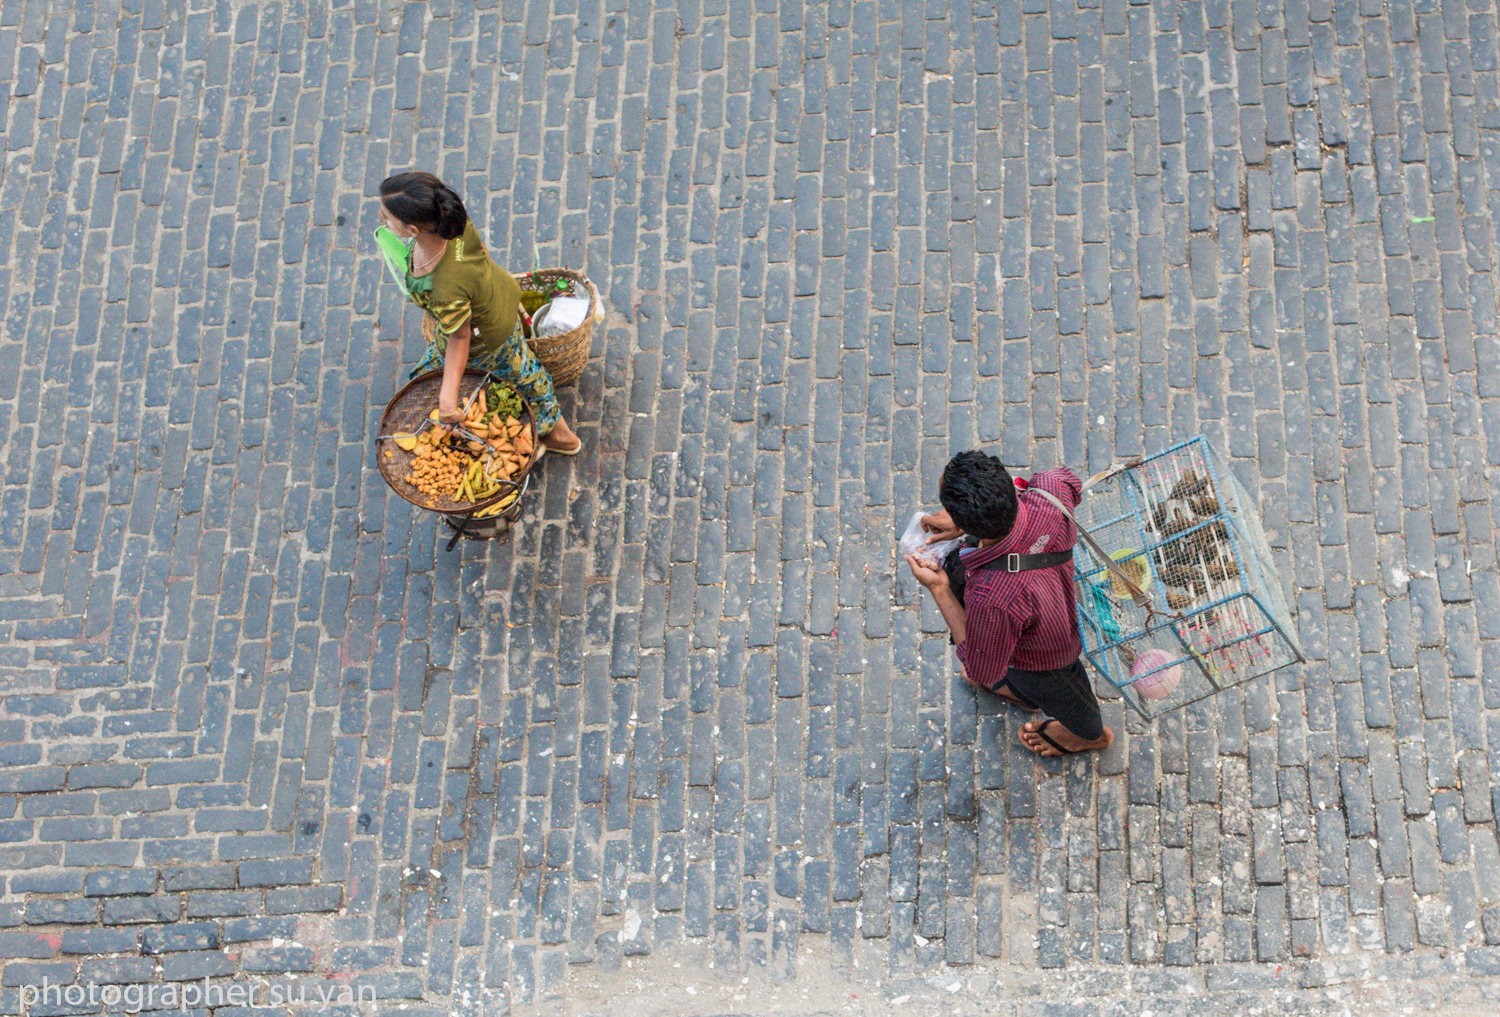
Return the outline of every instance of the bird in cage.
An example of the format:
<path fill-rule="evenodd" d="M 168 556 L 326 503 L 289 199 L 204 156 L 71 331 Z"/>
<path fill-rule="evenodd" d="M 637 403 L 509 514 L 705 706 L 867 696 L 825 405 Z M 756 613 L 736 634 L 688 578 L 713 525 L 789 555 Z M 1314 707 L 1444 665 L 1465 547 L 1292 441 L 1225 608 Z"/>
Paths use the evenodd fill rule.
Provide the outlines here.
<path fill-rule="evenodd" d="M 1162 579 L 1168 586 L 1191 590 L 1200 596 L 1207 592 L 1207 584 L 1199 573 L 1190 566 L 1179 564 L 1173 564 L 1163 568 L 1161 572 Z"/>
<path fill-rule="evenodd" d="M 1210 563 L 1207 567 L 1209 577 L 1212 582 L 1223 582 L 1240 574 L 1239 567 L 1232 557 L 1226 556 Z"/>
<path fill-rule="evenodd" d="M 1198 523 L 1198 518 L 1194 513 L 1189 502 L 1182 499 L 1171 499 L 1159 506 L 1163 509 L 1163 523 L 1159 528 L 1161 532 L 1168 536 L 1177 534 L 1189 529 Z"/>
<path fill-rule="evenodd" d="M 1176 499 L 1189 499 L 1205 494 L 1212 494 L 1211 484 L 1207 479 L 1201 476 L 1195 471 L 1191 469 L 1181 477 L 1171 490 L 1169 497 Z"/>

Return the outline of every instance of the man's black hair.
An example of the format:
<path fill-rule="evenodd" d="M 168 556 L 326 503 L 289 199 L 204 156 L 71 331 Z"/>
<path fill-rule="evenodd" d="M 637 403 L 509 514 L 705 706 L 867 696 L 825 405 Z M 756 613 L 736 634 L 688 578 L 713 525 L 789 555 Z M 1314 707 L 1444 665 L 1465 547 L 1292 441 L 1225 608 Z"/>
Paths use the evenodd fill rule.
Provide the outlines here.
<path fill-rule="evenodd" d="M 957 526 L 966 533 L 981 539 L 1001 539 L 1008 535 L 1017 520 L 1018 504 L 1014 481 L 999 459 L 979 451 L 966 451 L 953 457 L 946 467 L 940 482 L 939 499 Z"/>

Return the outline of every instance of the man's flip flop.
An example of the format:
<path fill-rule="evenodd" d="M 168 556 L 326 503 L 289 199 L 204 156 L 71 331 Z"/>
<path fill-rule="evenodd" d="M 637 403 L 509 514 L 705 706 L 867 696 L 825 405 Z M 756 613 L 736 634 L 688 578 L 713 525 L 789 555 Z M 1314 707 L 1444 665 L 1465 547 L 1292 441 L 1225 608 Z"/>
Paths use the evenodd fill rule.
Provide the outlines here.
<path fill-rule="evenodd" d="M 1036 735 L 1056 750 L 1060 755 L 1079 754 L 1081 750 L 1071 750 L 1064 747 L 1045 733 L 1048 726 L 1054 723 L 1061 723 L 1054 718 L 1048 718 L 1042 722 L 1041 726 L 1035 730 L 1027 732 Z M 1048 759 L 1043 754 L 1032 749 L 1023 742 L 1023 746 L 1034 752 L 1038 755 Z"/>

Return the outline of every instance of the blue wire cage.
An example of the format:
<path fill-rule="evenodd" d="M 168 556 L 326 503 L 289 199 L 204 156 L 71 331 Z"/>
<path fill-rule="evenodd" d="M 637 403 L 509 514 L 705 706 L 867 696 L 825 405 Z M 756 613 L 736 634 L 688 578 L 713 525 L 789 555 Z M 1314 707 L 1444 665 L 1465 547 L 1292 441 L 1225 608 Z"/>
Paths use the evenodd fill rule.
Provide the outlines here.
<path fill-rule="evenodd" d="M 1150 599 L 1150 609 L 1135 606 L 1128 587 L 1082 542 L 1075 551 L 1079 624 L 1085 660 L 1116 687 L 1138 713 L 1149 719 L 1304 659 L 1291 613 L 1255 505 L 1208 440 L 1198 436 L 1145 459 L 1092 485 L 1075 514 L 1108 554 Z"/>

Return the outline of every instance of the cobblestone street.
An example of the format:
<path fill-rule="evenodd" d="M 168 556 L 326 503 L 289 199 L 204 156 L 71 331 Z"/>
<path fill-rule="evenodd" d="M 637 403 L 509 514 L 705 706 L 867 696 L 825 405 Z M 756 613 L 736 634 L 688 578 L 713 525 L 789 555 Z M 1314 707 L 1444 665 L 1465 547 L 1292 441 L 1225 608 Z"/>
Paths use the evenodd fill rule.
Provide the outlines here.
<path fill-rule="evenodd" d="M 671 962 L 754 988 L 878 977 L 884 999 L 980 977 L 987 1016 L 1343 1014 L 1350 1005 L 1500 1009 L 1500 293 L 1500 22 L 1493 0 L 725 0 L 0 1 L 0 1014 L 110 1013 L 120 1007 L 27 1002 L 27 986 L 288 978 L 311 987 L 373 986 L 381 1002 L 321 1012 L 490 1017 L 555 1005 L 582 981 L 619 996 L 633 971 Z M 1040 761 L 1016 740 L 1025 714 L 963 684 L 940 615 L 893 551 L 952 452 L 985 446 L 1020 475 L 1065 464 L 1085 474 L 1200 433 L 1214 441 L 1260 506 L 1309 660 L 1148 724 L 1110 694 L 1105 720 L 1120 736 L 1104 754 Z M 502 265 L 582 268 L 609 305 L 587 372 L 562 398 L 586 451 L 546 460 L 510 540 L 460 542 L 385 486 L 374 461 L 380 413 L 422 354 L 420 316 L 387 277 L 373 242 L 378 181 L 410 167 L 434 171 L 458 190 Z"/>

